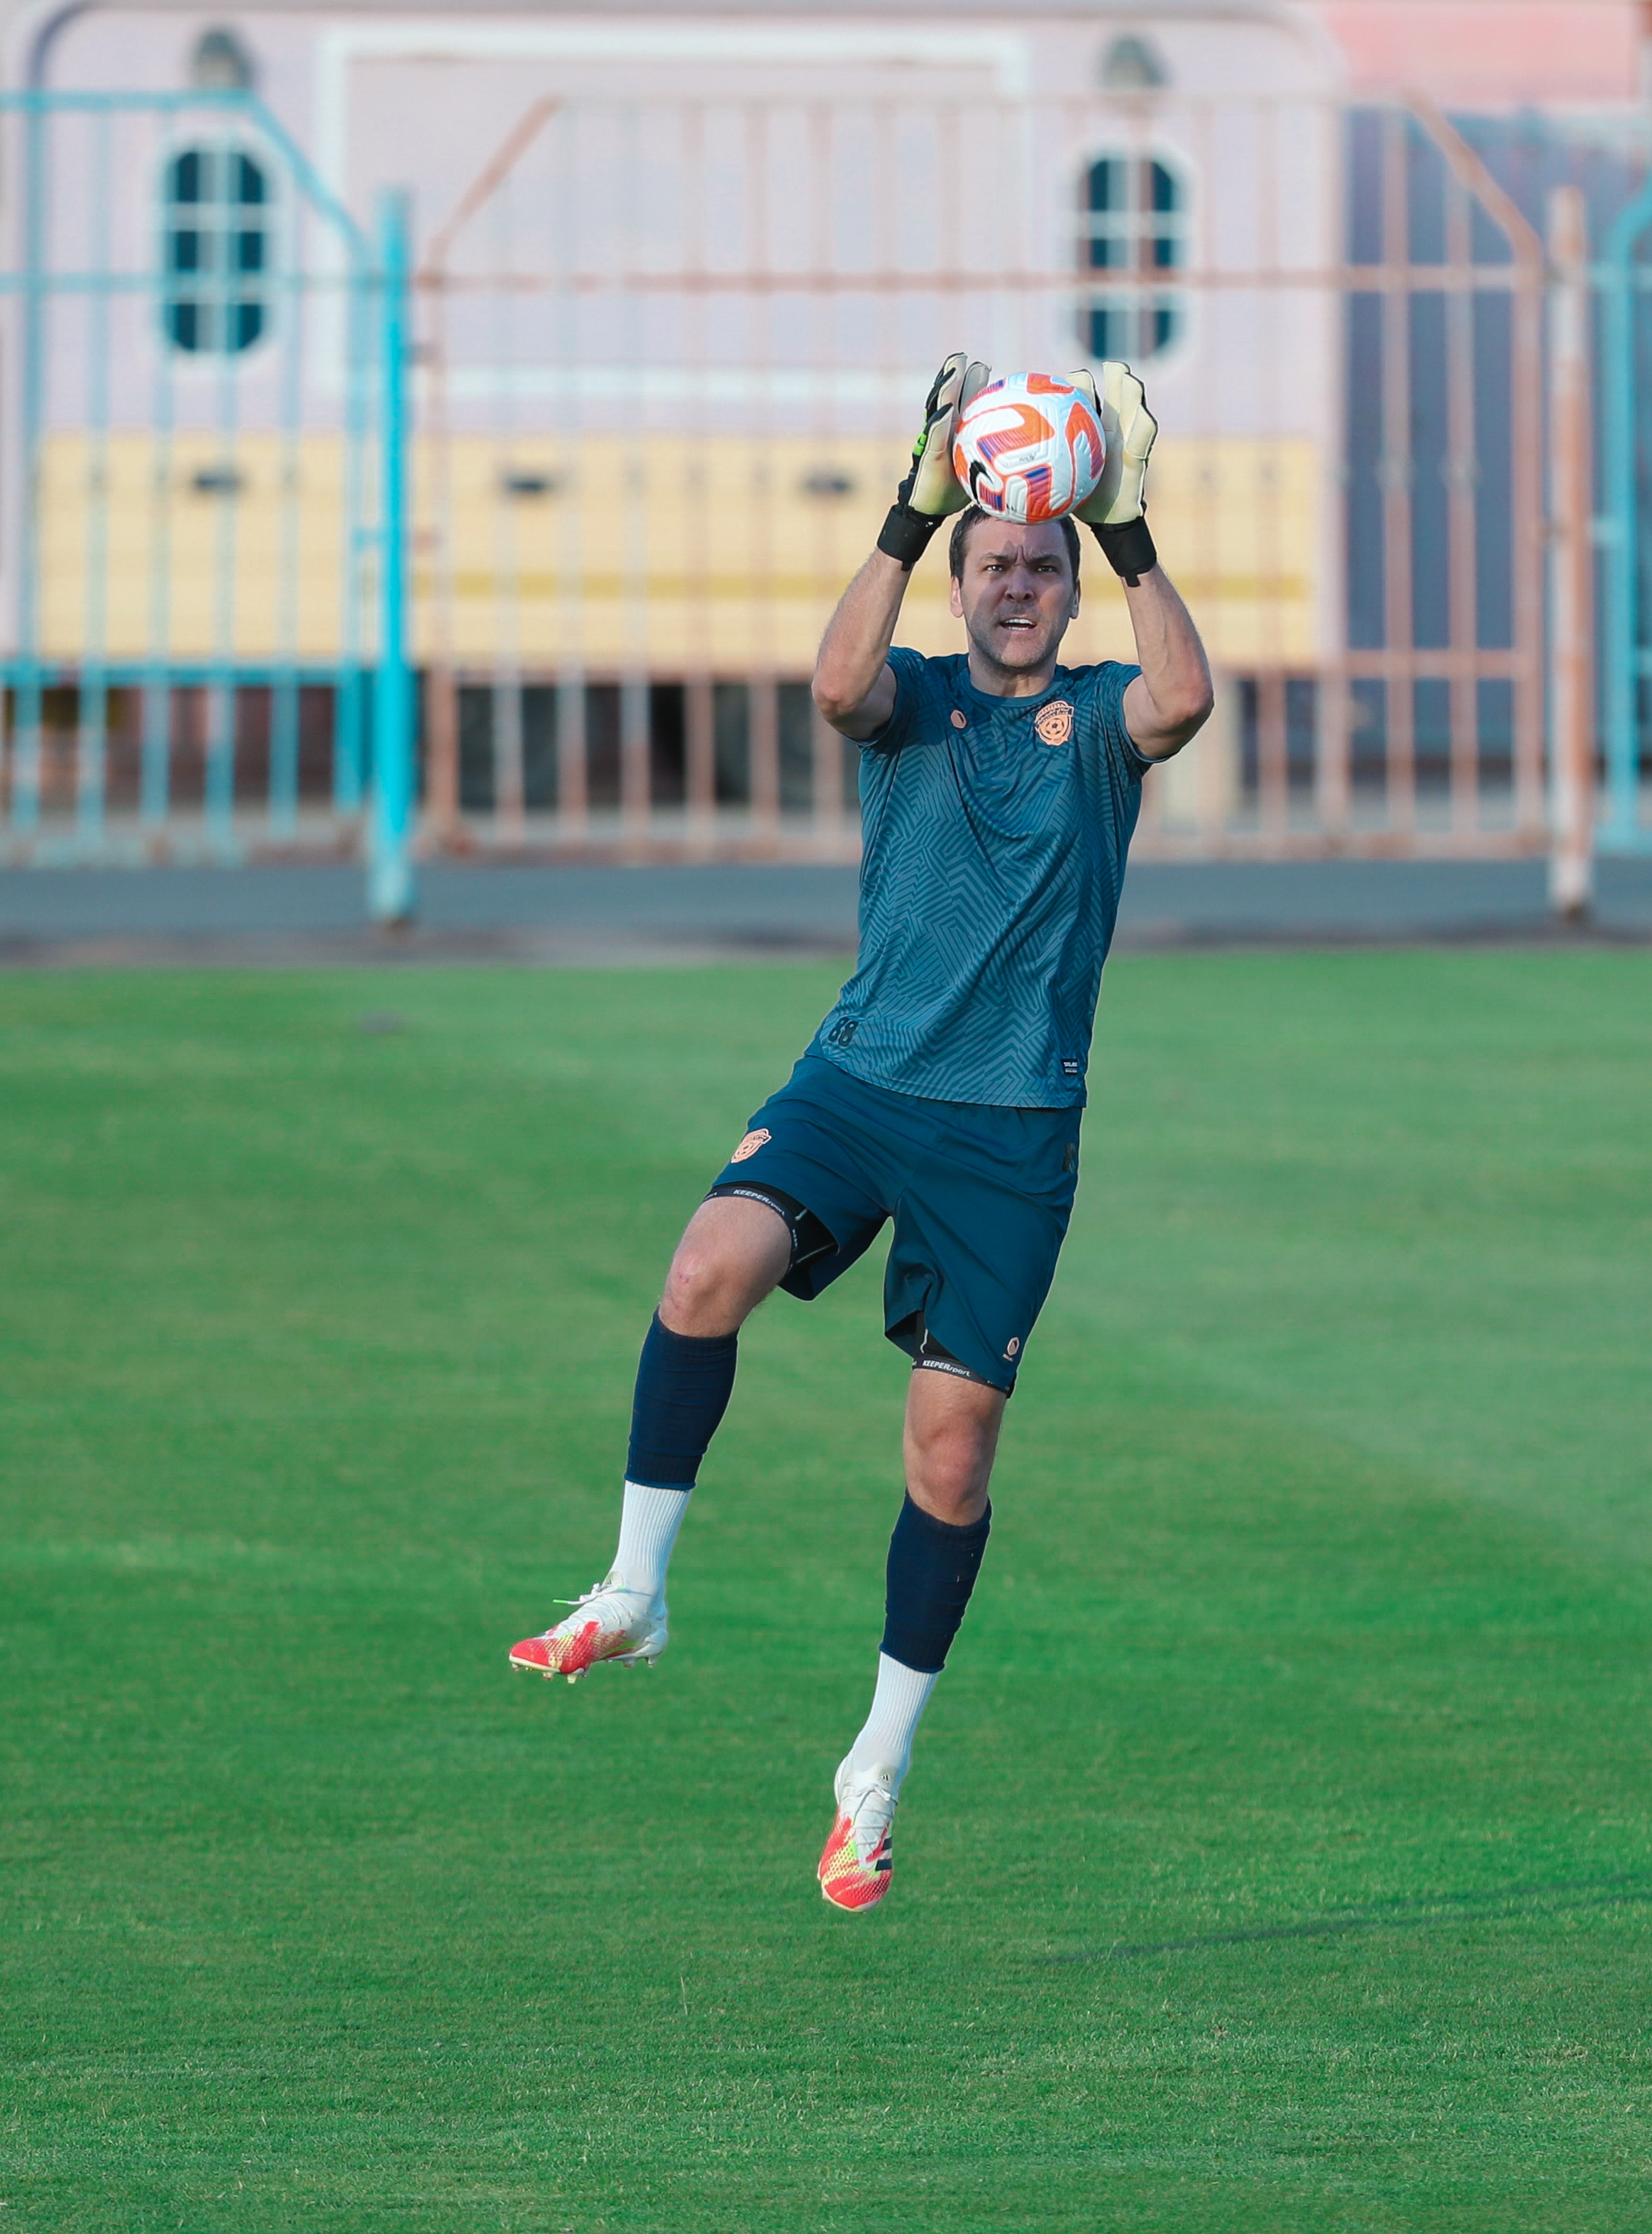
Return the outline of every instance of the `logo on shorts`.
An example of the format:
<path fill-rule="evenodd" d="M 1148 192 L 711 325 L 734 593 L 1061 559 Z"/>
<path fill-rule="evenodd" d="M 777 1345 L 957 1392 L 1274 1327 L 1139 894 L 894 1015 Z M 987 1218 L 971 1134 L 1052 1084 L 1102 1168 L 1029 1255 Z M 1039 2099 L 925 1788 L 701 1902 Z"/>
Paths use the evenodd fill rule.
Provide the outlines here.
<path fill-rule="evenodd" d="M 1073 735 L 1074 710 L 1071 702 L 1057 699 L 1043 706 L 1035 718 L 1035 731 L 1041 741 L 1048 747 L 1054 748 L 1065 744 Z"/>
<path fill-rule="evenodd" d="M 734 1152 L 730 1161 L 738 1163 L 748 1159 L 771 1140 L 772 1135 L 767 1128 L 760 1128 L 746 1133 Z"/>
<path fill-rule="evenodd" d="M 1017 1355 L 1022 1346 L 1021 1337 L 1011 1337 L 1003 1354 L 1007 1360 L 1013 1361 Z"/>

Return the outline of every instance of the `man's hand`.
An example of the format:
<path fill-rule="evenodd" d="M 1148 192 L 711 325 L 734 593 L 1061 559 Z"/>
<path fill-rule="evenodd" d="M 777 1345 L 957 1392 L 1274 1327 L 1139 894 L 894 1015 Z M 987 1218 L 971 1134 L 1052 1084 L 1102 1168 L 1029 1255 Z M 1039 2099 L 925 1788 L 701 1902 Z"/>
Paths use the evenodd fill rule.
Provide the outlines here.
<path fill-rule="evenodd" d="M 878 540 L 878 548 L 910 570 L 922 554 L 942 520 L 967 506 L 970 498 L 954 474 L 951 458 L 952 438 L 958 415 L 991 378 L 989 368 L 957 351 L 946 359 L 931 384 L 924 408 L 924 421 L 913 448 L 911 465 Z"/>
<path fill-rule="evenodd" d="M 1073 515 L 1088 525 L 1113 570 L 1133 586 L 1157 565 L 1157 556 L 1145 519 L 1145 476 L 1159 426 L 1146 404 L 1144 386 L 1124 363 L 1104 361 L 1100 390 L 1088 370 L 1072 372 L 1068 379 L 1088 395 L 1101 421 L 1106 449 L 1105 470 L 1094 493 Z"/>
<path fill-rule="evenodd" d="M 1146 408 L 1143 384 L 1122 362 L 1104 361 L 1100 393 L 1093 376 L 1086 369 L 1069 374 L 1068 381 L 1087 395 L 1102 426 L 1106 455 L 1102 476 L 1091 497 L 1074 514 L 1094 527 L 1122 526 L 1142 517 L 1145 510 L 1145 476 L 1159 424 Z"/>

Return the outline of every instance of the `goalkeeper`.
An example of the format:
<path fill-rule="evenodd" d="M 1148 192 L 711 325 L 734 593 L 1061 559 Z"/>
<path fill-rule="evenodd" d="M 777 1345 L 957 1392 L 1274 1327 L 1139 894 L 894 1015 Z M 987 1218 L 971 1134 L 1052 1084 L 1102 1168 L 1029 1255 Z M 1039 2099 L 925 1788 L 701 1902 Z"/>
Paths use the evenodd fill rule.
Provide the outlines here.
<path fill-rule="evenodd" d="M 870 1714 L 835 1776 L 836 1813 L 817 1875 L 826 1899 L 848 1911 L 872 1905 L 890 1885 L 891 1822 L 917 1725 L 970 1598 L 989 1531 L 989 1482 L 1004 1410 L 1052 1277 L 1074 1197 L 1089 1039 L 1146 769 L 1181 748 L 1211 710 L 1210 672 L 1191 617 L 1159 564 L 1144 513 L 1144 480 L 1157 426 L 1127 366 L 1070 376 L 1096 402 L 1107 441 L 1103 479 L 1079 513 L 1123 585 L 1139 664 L 1060 667 L 1061 638 L 1080 609 L 1079 537 L 1072 520 L 1021 526 L 970 507 L 950 462 L 955 417 L 989 376 L 957 355 L 937 375 L 911 466 L 872 552 L 846 591 L 820 643 L 813 693 L 824 718 L 860 746 L 864 839 L 859 965 L 785 1085 L 758 1111 L 683 1234 L 641 1354 L 617 1550 L 609 1575 L 561 1623 L 513 1649 L 515 1665 L 575 1679 L 599 1662 L 650 1662 L 666 1646 L 666 1566 L 704 1453 L 729 1401 L 741 1323 L 777 1285 L 806 1300 L 819 1294 L 893 1221 L 885 1283 L 885 1331 L 912 1360 L 904 1439 L 905 1494 L 887 1552 L 886 1617 Z M 967 651 L 936 660 L 891 645 L 911 571 L 950 517 L 950 610 L 964 624 Z"/>

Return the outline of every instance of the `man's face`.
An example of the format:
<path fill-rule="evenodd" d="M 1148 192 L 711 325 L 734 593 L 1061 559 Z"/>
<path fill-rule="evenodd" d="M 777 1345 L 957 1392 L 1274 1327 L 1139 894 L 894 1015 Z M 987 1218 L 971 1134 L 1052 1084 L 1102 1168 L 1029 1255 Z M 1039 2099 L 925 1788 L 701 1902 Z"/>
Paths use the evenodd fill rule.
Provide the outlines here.
<path fill-rule="evenodd" d="M 972 526 L 965 548 L 963 575 L 951 582 L 951 611 L 964 621 L 972 648 L 990 665 L 1009 674 L 1021 674 L 1053 663 L 1065 630 L 1079 610 L 1079 591 L 1070 574 L 1063 531 L 1058 523 L 1021 525 L 988 518 Z"/>

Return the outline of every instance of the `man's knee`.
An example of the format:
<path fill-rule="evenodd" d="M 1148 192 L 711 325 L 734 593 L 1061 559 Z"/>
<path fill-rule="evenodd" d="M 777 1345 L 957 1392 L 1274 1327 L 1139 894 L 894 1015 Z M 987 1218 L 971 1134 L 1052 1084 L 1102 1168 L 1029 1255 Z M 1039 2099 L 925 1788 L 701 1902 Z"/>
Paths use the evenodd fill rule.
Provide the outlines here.
<path fill-rule="evenodd" d="M 917 1371 L 912 1376 L 906 1424 L 905 1451 L 908 1487 L 915 1501 L 935 1517 L 953 1525 L 969 1525 L 984 1510 L 1005 1400 L 1002 1394 L 979 1382 Z"/>
<path fill-rule="evenodd" d="M 762 1204 L 742 1200 L 703 1204 L 685 1232 L 674 1256 L 662 1298 L 661 1320 L 675 1333 L 718 1335 L 734 1331 L 783 1276 L 789 1257 L 790 1237 L 780 1214 Z"/>
<path fill-rule="evenodd" d="M 990 1473 L 996 1438 L 976 1423 L 958 1421 L 934 1427 L 914 1438 L 914 1453 L 922 1486 L 933 1499 L 950 1505 L 967 1501 L 984 1494 Z"/>
<path fill-rule="evenodd" d="M 677 1323 L 697 1317 L 725 1303 L 736 1285 L 730 1265 L 715 1247 L 707 1248 L 686 1236 L 674 1256 L 664 1287 L 662 1309 L 666 1323 L 685 1331 Z"/>

